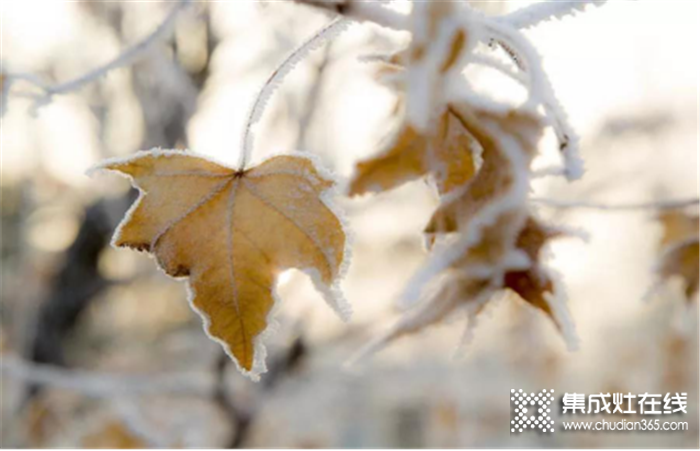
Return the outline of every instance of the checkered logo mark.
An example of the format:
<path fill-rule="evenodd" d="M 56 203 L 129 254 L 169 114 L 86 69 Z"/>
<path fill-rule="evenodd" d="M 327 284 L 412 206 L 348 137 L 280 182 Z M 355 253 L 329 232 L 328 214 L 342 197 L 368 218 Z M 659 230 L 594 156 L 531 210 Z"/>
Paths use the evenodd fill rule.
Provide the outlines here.
<path fill-rule="evenodd" d="M 528 393 L 521 390 L 511 389 L 511 434 L 521 433 L 527 430 L 536 431 L 542 433 L 547 433 L 554 432 L 554 421 L 550 418 L 551 406 L 554 400 L 553 390 L 543 390 L 537 393 Z"/>

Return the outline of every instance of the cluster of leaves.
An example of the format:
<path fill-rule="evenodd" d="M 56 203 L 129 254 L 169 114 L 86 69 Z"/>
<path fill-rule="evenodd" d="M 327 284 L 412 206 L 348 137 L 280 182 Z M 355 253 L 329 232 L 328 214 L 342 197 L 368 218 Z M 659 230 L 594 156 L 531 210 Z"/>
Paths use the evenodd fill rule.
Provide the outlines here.
<path fill-rule="evenodd" d="M 381 77 L 388 75 L 391 88 L 396 90 L 400 101 L 396 110 L 402 123 L 385 150 L 375 157 L 358 164 L 349 191 L 354 195 L 388 190 L 408 181 L 426 176 L 435 183 L 441 202 L 424 230 L 431 253 L 428 263 L 409 283 L 401 301 L 411 307 L 396 325 L 370 345 L 366 352 L 402 335 L 413 333 L 461 312 L 466 312 L 470 327 L 485 304 L 499 291 L 508 290 L 548 315 L 567 339 L 574 339 L 559 287 L 551 273 L 542 262 L 542 247 L 562 232 L 542 223 L 527 204 L 531 175 L 530 164 L 536 153 L 546 121 L 531 104 L 516 107 L 496 104 L 472 94 L 458 101 L 452 94 L 454 81 L 469 87 L 461 72 L 474 54 L 481 30 L 477 23 L 453 21 L 459 5 L 448 2 L 414 4 L 414 34 L 409 47 L 386 59 L 378 72 Z"/>

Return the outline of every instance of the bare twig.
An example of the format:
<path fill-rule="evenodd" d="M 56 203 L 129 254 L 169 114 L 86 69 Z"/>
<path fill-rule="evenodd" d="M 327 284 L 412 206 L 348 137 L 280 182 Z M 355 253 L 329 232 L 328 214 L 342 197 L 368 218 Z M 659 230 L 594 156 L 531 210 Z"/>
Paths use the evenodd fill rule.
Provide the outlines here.
<path fill-rule="evenodd" d="M 54 95 L 63 94 L 74 91 L 102 77 L 112 70 L 132 64 L 144 55 L 145 50 L 151 46 L 170 31 L 177 15 L 192 0 L 179 0 L 159 26 L 151 33 L 124 51 L 109 62 L 73 79 L 61 83 L 51 84 L 46 83 L 34 74 L 16 73 L 6 73 L 5 75 L 10 81 L 23 80 L 41 89 L 43 93 L 35 97 L 37 107 L 48 104 Z"/>
<path fill-rule="evenodd" d="M 226 371 L 230 366 L 231 360 L 223 351 L 214 365 L 215 383 L 212 399 L 220 408 L 227 418 L 232 427 L 232 433 L 226 445 L 227 448 L 240 448 L 245 447 L 261 406 L 264 401 L 264 395 L 270 393 L 276 386 L 300 367 L 308 351 L 303 338 L 300 336 L 295 339 L 287 350 L 272 360 L 267 377 L 264 379 L 255 402 L 243 404 L 236 401 L 230 392 L 226 390 L 226 381 L 225 377 Z"/>
<path fill-rule="evenodd" d="M 310 127 L 321 102 L 321 92 L 324 84 L 323 82 L 325 73 L 330 61 L 330 53 L 332 42 L 326 46 L 322 59 L 317 68 L 315 77 L 312 83 L 306 104 L 307 105 L 299 122 L 299 132 L 295 148 L 297 150 L 307 150 L 307 138 Z"/>
<path fill-rule="evenodd" d="M 219 407 L 226 417 L 232 428 L 231 435 L 226 445 L 226 448 L 240 448 L 247 438 L 251 423 L 252 415 L 245 409 L 240 408 L 234 401 L 226 389 L 226 371 L 231 361 L 227 353 L 221 352 L 215 363 L 214 373 L 215 375 L 215 384 L 212 396 L 213 402 Z"/>
<path fill-rule="evenodd" d="M 231 361 L 226 354 L 222 353 L 215 363 L 214 371 L 185 371 L 178 373 L 156 374 L 125 374 L 119 375 L 112 372 L 103 372 L 61 368 L 56 366 L 32 363 L 11 355 L 1 355 L 0 360 L 0 375 L 4 381 L 7 378 L 44 387 L 70 391 L 99 399 L 158 394 L 185 395 L 199 396 L 212 399 L 222 410 L 229 419 L 233 432 L 226 447 L 239 448 L 245 443 L 259 405 L 239 406 L 226 389 L 226 371 Z M 277 357 L 271 364 L 269 376 L 261 388 L 263 392 L 270 392 L 286 377 L 298 369 L 307 353 L 307 349 L 302 338 L 298 336 L 285 352 Z"/>
<path fill-rule="evenodd" d="M 28 351 L 27 358 L 36 363 L 65 366 L 64 351 L 65 339 L 73 329 L 94 298 L 115 283 L 103 277 L 99 270 L 98 263 L 104 249 L 108 244 L 111 232 L 134 198 L 132 192 L 123 197 L 106 200 L 100 200 L 86 207 L 77 235 L 65 252 L 63 258 L 49 282 L 48 291 L 37 311 L 36 321 L 32 328 L 34 332 Z M 39 394 L 42 386 L 29 383 L 26 388 L 25 403 Z"/>
<path fill-rule="evenodd" d="M 89 396 L 99 398 L 114 397 L 120 395 L 131 395 L 175 393 L 180 394 L 209 395 L 213 389 L 211 374 L 202 372 L 183 372 L 178 374 L 138 375 L 117 375 L 110 373 L 70 369 L 65 369 L 51 365 L 33 364 L 13 356 L 4 355 L 0 360 L 0 374 L 5 377 L 23 381 L 33 384 L 73 391 Z"/>
<path fill-rule="evenodd" d="M 665 210 L 680 209 L 692 206 L 696 206 L 700 205 L 700 198 L 693 198 L 676 200 L 623 204 L 603 204 L 599 203 L 570 201 L 542 198 L 532 198 L 530 201 L 546 206 L 558 209 L 586 209 L 616 212 L 646 210 Z"/>

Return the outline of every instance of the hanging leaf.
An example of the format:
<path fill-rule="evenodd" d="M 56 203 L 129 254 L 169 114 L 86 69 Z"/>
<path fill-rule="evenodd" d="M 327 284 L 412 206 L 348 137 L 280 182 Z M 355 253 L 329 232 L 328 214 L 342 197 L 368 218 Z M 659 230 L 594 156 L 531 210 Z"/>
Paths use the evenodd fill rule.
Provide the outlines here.
<path fill-rule="evenodd" d="M 357 195 L 369 192 L 385 191 L 417 178 L 432 174 L 436 181 L 441 194 L 445 194 L 466 183 L 473 175 L 475 171 L 474 154 L 477 143 L 467 131 L 458 111 L 448 108 L 440 117 L 436 128 L 429 134 L 421 134 L 406 122 L 388 149 L 376 157 L 357 164 L 355 174 L 350 186 L 350 195 Z"/>
<path fill-rule="evenodd" d="M 521 186 L 516 186 L 519 177 L 528 177 L 530 161 L 534 155 L 539 137 L 538 129 L 539 123 L 536 117 L 530 114 L 513 111 L 502 114 L 481 110 L 473 113 L 463 112 L 462 116 L 468 132 L 474 137 L 481 147 L 483 163 L 478 172 L 463 189 L 460 193 L 443 202 L 433 215 L 425 230 L 428 235 L 442 234 L 468 230 L 470 220 L 487 207 L 497 202 L 510 193 L 518 194 L 518 190 L 527 189 L 528 180 L 522 180 Z M 498 127 L 499 132 L 506 136 L 511 136 L 520 150 L 513 151 L 503 144 L 484 124 L 489 122 Z M 520 193 L 523 202 L 525 193 Z"/>
<path fill-rule="evenodd" d="M 336 284 L 347 259 L 346 236 L 341 222 L 328 203 L 328 190 L 334 185 L 308 158 L 297 156 L 276 156 L 251 169 L 239 171 L 212 162 L 195 154 L 172 151 L 139 152 L 126 160 L 104 162 L 99 168 L 118 172 L 131 178 L 133 185 L 141 190 L 141 194 L 116 231 L 113 242 L 116 246 L 133 248 L 154 254 L 160 267 L 171 277 L 189 277 L 192 308 L 203 317 L 207 333 L 227 351 L 243 370 L 255 376 L 264 370 L 264 348 L 261 342 L 262 333 L 270 323 L 269 314 L 275 302 L 273 290 L 276 276 L 283 270 L 297 268 L 308 273 L 334 309 L 345 319 L 350 315 L 350 309 L 338 294 Z"/>
<path fill-rule="evenodd" d="M 402 124 L 388 148 L 378 156 L 358 164 L 350 188 L 350 195 L 389 190 L 411 180 L 432 174 L 437 183 L 440 193 L 444 194 L 464 184 L 475 172 L 474 156 L 475 142 L 466 130 L 459 112 L 447 103 L 444 91 L 448 76 L 458 68 L 460 59 L 468 50 L 468 33 L 458 22 L 450 19 L 455 13 L 455 6 L 447 2 L 418 2 L 413 5 L 411 17 L 412 35 L 409 46 L 381 61 L 376 70 L 375 77 L 389 87 L 406 93 L 400 95 L 395 110 L 403 115 Z"/>

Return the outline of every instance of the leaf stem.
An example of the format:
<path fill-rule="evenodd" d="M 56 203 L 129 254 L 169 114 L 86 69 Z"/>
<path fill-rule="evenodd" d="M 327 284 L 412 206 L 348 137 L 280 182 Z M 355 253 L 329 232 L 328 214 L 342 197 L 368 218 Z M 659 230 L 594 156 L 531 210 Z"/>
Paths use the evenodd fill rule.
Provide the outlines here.
<path fill-rule="evenodd" d="M 282 82 L 285 76 L 289 74 L 296 64 L 312 51 L 316 49 L 323 43 L 336 37 L 346 29 L 350 21 L 343 18 L 337 18 L 317 32 L 300 46 L 295 49 L 269 76 L 258 93 L 247 116 L 242 141 L 242 146 L 238 166 L 238 171 L 244 171 L 250 159 L 254 142 L 254 134 L 253 127 L 260 120 L 269 99 Z"/>

